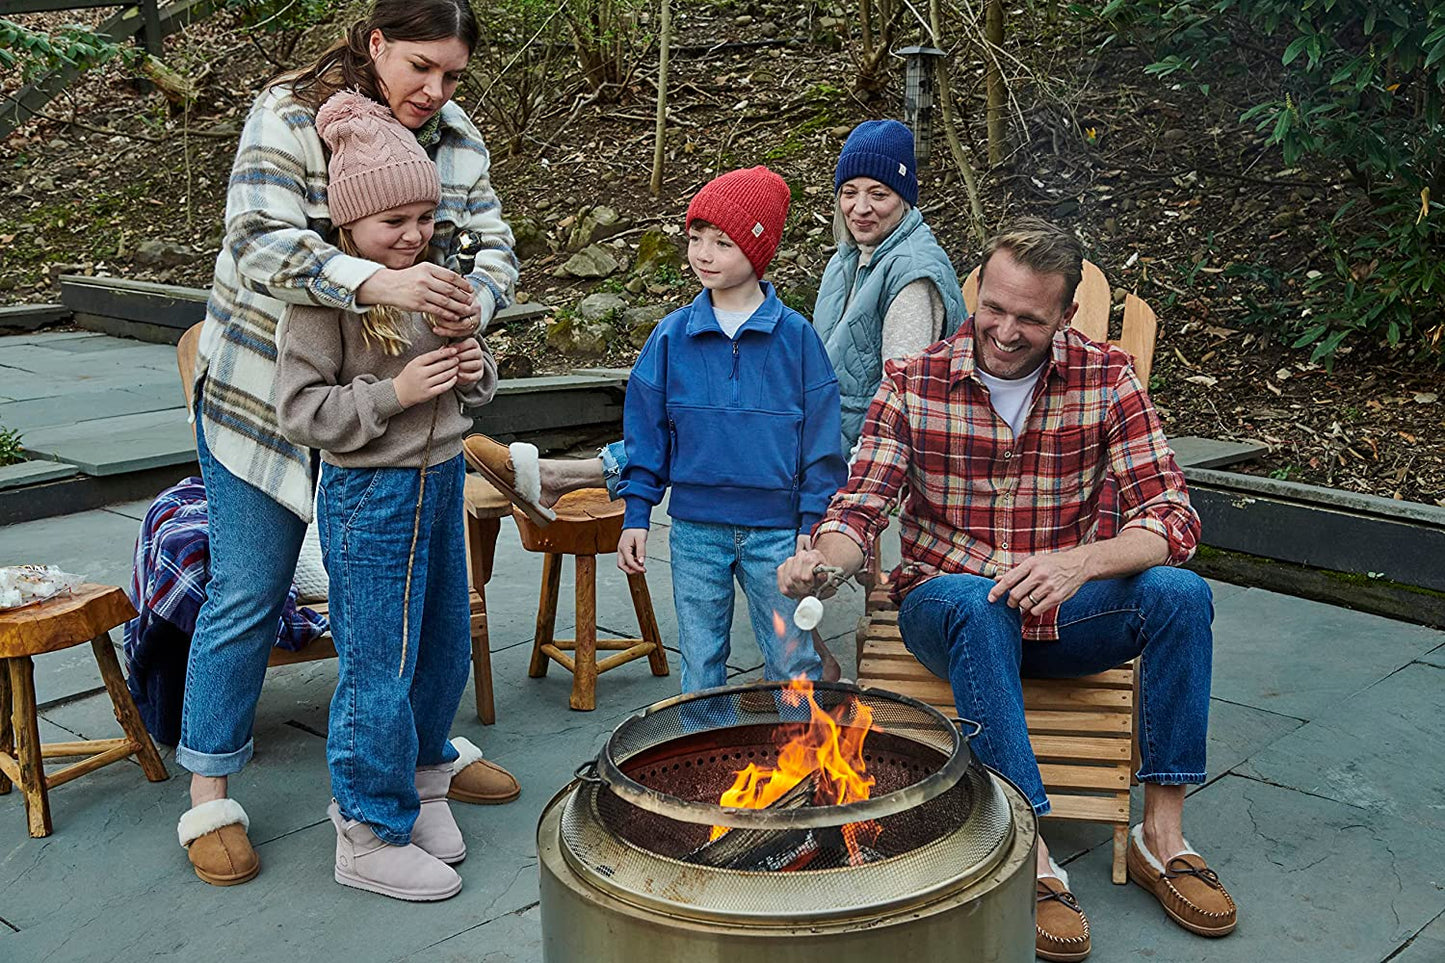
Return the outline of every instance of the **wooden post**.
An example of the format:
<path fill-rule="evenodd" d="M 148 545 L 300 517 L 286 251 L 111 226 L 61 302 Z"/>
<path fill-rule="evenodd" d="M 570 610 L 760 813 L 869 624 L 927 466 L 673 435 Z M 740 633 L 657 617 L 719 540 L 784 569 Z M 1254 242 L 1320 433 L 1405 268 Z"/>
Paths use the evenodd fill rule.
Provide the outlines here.
<path fill-rule="evenodd" d="M 660 49 L 656 112 L 654 154 L 651 184 L 651 191 L 654 196 L 660 195 L 662 186 L 666 125 L 666 110 L 671 28 L 670 15 L 670 0 L 661 0 Z"/>
<path fill-rule="evenodd" d="M 529 677 L 538 678 L 546 675 L 549 659 L 542 647 L 553 645 L 561 575 L 562 559 L 560 554 L 546 553 L 544 557 L 543 572 L 533 651 L 529 667 Z"/>
<path fill-rule="evenodd" d="M 501 519 L 494 517 L 474 517 L 467 513 L 464 517 L 466 535 L 467 557 L 471 583 L 471 646 L 477 714 L 483 724 L 490 725 L 495 723 L 495 709 L 491 667 L 485 587 L 490 578 Z"/>
<path fill-rule="evenodd" d="M 596 660 L 596 555 L 579 555 L 575 559 L 575 619 L 574 680 L 569 704 L 573 709 L 586 711 L 595 709 L 595 689 L 598 670 Z"/>
<path fill-rule="evenodd" d="M 1126 848 L 1128 841 L 1129 827 L 1127 823 L 1120 825 L 1116 824 L 1113 828 L 1113 840 L 1111 874 L 1112 883 L 1119 885 L 1127 884 Z"/>
<path fill-rule="evenodd" d="M 28 656 L 7 659 L 11 688 L 13 733 L 20 776 L 18 781 L 25 800 L 30 837 L 41 838 L 51 834 L 52 826 L 41 754 L 36 701 L 33 678 L 33 660 Z"/>
<path fill-rule="evenodd" d="M 14 739 L 11 715 L 11 690 L 8 665 L 0 662 L 0 754 L 14 754 Z M 0 795 L 10 793 L 12 780 L 0 769 Z"/>
<path fill-rule="evenodd" d="M 152 782 L 165 781 L 169 775 L 153 744 L 130 694 L 118 662 L 108 631 L 96 637 L 91 643 L 99 670 L 113 705 L 114 712 L 146 777 Z"/>
<path fill-rule="evenodd" d="M 1007 94 L 1001 70 L 1000 59 L 1004 36 L 1004 14 L 1002 0 L 986 0 L 985 38 L 986 42 L 985 72 L 987 97 L 987 131 L 988 157 L 990 165 L 997 165 L 1003 161 L 1006 151 L 1005 114 Z"/>
<path fill-rule="evenodd" d="M 144 24 L 142 32 L 143 45 L 149 55 L 158 59 L 163 56 L 163 36 L 157 0 L 141 0 L 140 6 Z"/>
<path fill-rule="evenodd" d="M 669 674 L 669 668 L 659 629 L 656 620 L 645 575 L 641 574 L 628 575 L 629 588 L 639 625 L 639 634 L 644 642 L 652 645 L 648 655 L 652 675 L 664 676 Z"/>

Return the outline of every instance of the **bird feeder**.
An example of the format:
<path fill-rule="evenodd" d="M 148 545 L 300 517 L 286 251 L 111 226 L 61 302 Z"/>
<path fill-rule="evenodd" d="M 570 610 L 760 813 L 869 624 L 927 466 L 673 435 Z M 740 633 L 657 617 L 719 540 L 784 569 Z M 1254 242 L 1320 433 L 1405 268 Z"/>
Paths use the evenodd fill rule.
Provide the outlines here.
<path fill-rule="evenodd" d="M 914 134 L 916 167 L 921 170 L 925 167 L 931 150 L 931 114 L 933 102 L 935 59 L 946 55 L 943 50 L 931 47 L 911 46 L 896 51 L 895 55 L 902 57 L 906 63 L 903 111 L 904 122 Z"/>

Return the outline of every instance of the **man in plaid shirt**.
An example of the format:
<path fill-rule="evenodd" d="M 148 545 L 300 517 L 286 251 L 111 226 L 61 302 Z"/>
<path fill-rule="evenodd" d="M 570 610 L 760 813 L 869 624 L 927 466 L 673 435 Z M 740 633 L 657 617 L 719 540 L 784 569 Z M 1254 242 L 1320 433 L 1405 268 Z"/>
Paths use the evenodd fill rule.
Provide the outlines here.
<path fill-rule="evenodd" d="M 927 668 L 950 682 L 960 715 L 984 724 L 972 747 L 981 760 L 1018 785 L 1039 815 L 1051 809 L 1026 730 L 1020 677 L 1074 677 L 1097 673 L 1142 655 L 1139 780 L 1145 784 L 1145 813 L 1130 842 L 1129 875 L 1160 898 L 1171 918 L 1198 934 L 1222 936 L 1234 929 L 1235 906 L 1215 875 L 1181 835 L 1186 785 L 1203 783 L 1212 650 L 1212 597 L 1205 580 L 1178 567 L 1196 551 L 1200 526 L 1156 412 L 1125 351 L 1090 341 L 1068 326 L 1078 306 L 1071 298 L 1082 273 L 1082 249 L 1076 238 L 1039 219 L 1026 219 L 989 242 L 984 251 L 977 311 L 954 335 L 912 358 L 889 363 L 866 420 L 851 476 L 814 532 L 813 549 L 800 552 L 779 568 L 780 588 L 798 598 L 820 589 L 819 564 L 857 572 L 900 496 L 902 562 L 890 581 L 905 645 Z M 1044 959 L 1079 960 L 1089 951 L 1088 924 L 1041 838 L 1038 849 L 1038 952 Z M 1121 525 L 1100 508 L 1118 504 Z"/>

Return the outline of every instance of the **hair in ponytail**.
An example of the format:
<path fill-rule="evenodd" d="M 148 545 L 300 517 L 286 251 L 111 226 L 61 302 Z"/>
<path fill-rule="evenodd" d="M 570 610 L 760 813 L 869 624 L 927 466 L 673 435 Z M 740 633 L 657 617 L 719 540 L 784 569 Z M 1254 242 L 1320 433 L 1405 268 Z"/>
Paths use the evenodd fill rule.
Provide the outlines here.
<path fill-rule="evenodd" d="M 352 24 L 345 36 L 323 52 L 312 65 L 274 77 L 269 85 L 289 84 L 298 100 L 317 110 L 336 91 L 344 89 L 357 90 L 379 103 L 387 103 L 379 87 L 370 52 L 370 36 L 378 29 L 387 40 L 423 42 L 455 38 L 461 41 L 470 53 L 476 48 L 480 34 L 479 24 L 468 0 L 376 0 L 368 16 Z"/>

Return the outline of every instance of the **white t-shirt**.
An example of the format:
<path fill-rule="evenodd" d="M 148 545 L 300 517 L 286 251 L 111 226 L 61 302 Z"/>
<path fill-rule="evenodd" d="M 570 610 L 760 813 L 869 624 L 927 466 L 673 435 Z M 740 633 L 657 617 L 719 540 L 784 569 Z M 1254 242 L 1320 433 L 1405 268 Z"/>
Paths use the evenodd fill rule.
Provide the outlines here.
<path fill-rule="evenodd" d="M 715 308 L 713 313 L 724 333 L 728 338 L 733 339 L 740 328 L 752 315 L 754 311 L 727 311 Z"/>
<path fill-rule="evenodd" d="M 1031 373 L 1021 378 L 1009 380 L 997 378 L 979 368 L 975 370 L 981 382 L 988 388 L 991 405 L 1000 418 L 1009 425 L 1015 437 L 1021 434 L 1028 414 L 1034 390 L 1044 369 L 1046 362 Z"/>

